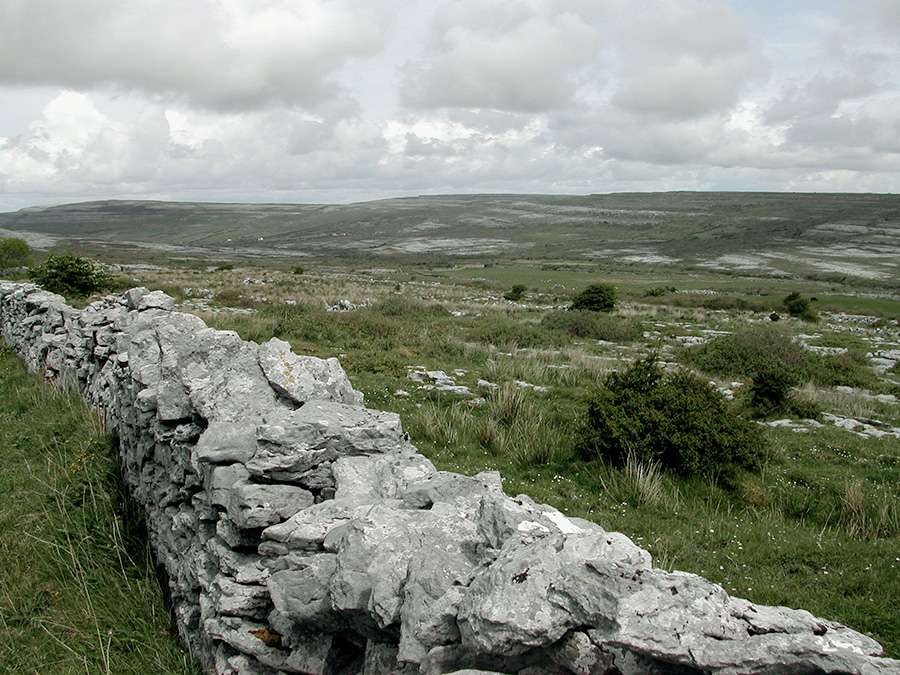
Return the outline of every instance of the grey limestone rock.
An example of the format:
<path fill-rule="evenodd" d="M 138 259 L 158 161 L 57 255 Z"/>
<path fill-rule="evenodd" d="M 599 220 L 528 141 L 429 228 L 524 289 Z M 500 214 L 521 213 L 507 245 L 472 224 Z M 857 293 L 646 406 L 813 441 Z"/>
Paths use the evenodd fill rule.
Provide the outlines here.
<path fill-rule="evenodd" d="M 322 359 L 314 357 L 294 354 L 289 344 L 274 337 L 259 346 L 258 357 L 261 368 L 273 389 L 282 396 L 300 405 L 310 400 L 324 400 L 358 406 L 363 406 L 363 395 L 354 389 L 336 358 Z"/>
<path fill-rule="evenodd" d="M 173 298 L 144 288 L 104 298 L 79 311 L 33 285 L 0 281 L 0 330 L 5 345 L 20 355 L 29 367 L 85 394 L 117 432 L 125 484 L 145 514 L 151 547 L 166 573 L 178 633 L 207 671 L 219 675 L 421 675 L 513 673 L 517 675 L 775 675 L 815 674 L 898 675 L 900 662 L 878 658 L 882 648 L 870 638 L 800 610 L 754 605 L 695 575 L 654 569 L 649 554 L 624 536 L 521 496 L 507 497 L 496 472 L 468 477 L 438 470 L 410 444 L 396 414 L 366 409 L 337 360 L 294 355 L 288 344 L 275 338 L 261 345 L 242 341 L 236 333 L 211 329 L 198 318 L 174 311 Z M 429 384 L 450 376 L 423 370 L 412 377 Z"/>

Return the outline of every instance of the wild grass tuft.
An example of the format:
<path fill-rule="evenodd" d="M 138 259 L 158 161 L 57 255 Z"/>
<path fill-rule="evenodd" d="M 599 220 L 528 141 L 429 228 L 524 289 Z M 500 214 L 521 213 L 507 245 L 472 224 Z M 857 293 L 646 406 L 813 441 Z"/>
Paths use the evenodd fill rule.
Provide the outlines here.
<path fill-rule="evenodd" d="M 13 496 L 0 503 L 0 558 L 3 562 L 0 587 L 0 671 L 12 673 L 97 674 L 124 673 L 199 674 L 171 632 L 170 619 L 138 520 L 126 505 L 117 476 L 116 453 L 111 437 L 103 432 L 101 423 L 76 394 L 63 392 L 24 372 L 21 362 L 7 351 L 0 353 L 0 446 L 3 450 L 3 471 L 0 475 L 0 491 Z"/>

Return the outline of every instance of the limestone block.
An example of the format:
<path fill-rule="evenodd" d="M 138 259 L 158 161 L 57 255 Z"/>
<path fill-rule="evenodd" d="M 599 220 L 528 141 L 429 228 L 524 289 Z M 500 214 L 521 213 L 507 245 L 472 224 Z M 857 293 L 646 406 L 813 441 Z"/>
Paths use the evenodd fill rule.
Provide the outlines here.
<path fill-rule="evenodd" d="M 198 472 L 204 464 L 222 464 L 234 462 L 244 463 L 251 458 L 256 451 L 256 424 L 252 422 L 214 420 L 202 433 L 192 451 L 192 464 Z"/>
<path fill-rule="evenodd" d="M 288 519 L 299 511 L 313 504 L 315 499 L 310 492 L 302 488 L 290 485 L 272 484 L 258 484 L 242 481 L 233 485 L 227 492 L 225 507 L 231 521 L 238 527 L 244 529 L 261 529 Z"/>
<path fill-rule="evenodd" d="M 219 574 L 214 580 L 209 589 L 210 595 L 217 613 L 227 616 L 238 616 L 263 621 L 268 614 L 271 606 L 268 589 L 261 585 L 237 583 Z"/>
<path fill-rule="evenodd" d="M 345 524 L 355 515 L 363 513 L 370 509 L 368 505 L 358 505 L 338 500 L 328 500 L 311 506 L 299 512 L 284 522 L 267 527 L 262 533 L 263 541 L 271 541 L 283 544 L 290 550 L 305 550 L 314 551 L 323 549 L 326 537 L 334 528 Z"/>
<path fill-rule="evenodd" d="M 305 557 L 292 568 L 273 573 L 268 581 L 268 586 L 274 608 L 288 619 L 307 628 L 317 627 L 322 630 L 331 630 L 340 628 L 344 625 L 338 613 L 333 609 L 329 589 L 332 578 L 337 568 L 337 555 L 323 553 Z"/>
<path fill-rule="evenodd" d="M 310 401 L 297 410 L 280 410 L 268 415 L 256 434 L 260 447 L 247 465 L 250 472 L 258 475 L 273 471 L 301 474 L 322 462 L 334 460 L 339 454 L 372 454 L 414 452 L 396 414 L 378 411 L 326 401 Z"/>
<path fill-rule="evenodd" d="M 409 482 L 419 483 L 434 473 L 433 463 L 420 455 L 364 455 L 340 457 L 332 463 L 332 469 L 336 487 L 335 498 L 361 504 L 396 498 Z"/>
<path fill-rule="evenodd" d="M 273 338 L 259 346 L 258 359 L 263 372 L 273 389 L 280 395 L 300 405 L 310 400 L 332 401 L 357 406 L 363 406 L 363 395 L 354 389 L 340 364 L 336 358 L 322 359 L 310 356 L 293 354 L 290 344 L 277 338 Z"/>
<path fill-rule="evenodd" d="M 483 495 L 489 493 L 502 495 L 502 483 L 499 472 L 486 472 L 480 473 L 473 477 L 464 476 L 455 473 L 441 471 L 432 473 L 417 481 L 410 481 L 407 488 L 398 496 L 412 508 L 429 508 L 437 502 L 460 498 L 469 499 L 478 499 Z"/>
<path fill-rule="evenodd" d="M 216 619 L 210 619 L 204 622 L 204 630 L 212 637 L 228 644 L 238 651 L 254 657 L 263 664 L 286 673 L 299 673 L 305 675 L 326 675 L 328 655 L 331 649 L 332 637 L 326 634 L 311 635 L 308 641 L 289 650 L 280 648 L 280 637 L 271 630 L 268 626 L 234 617 L 221 617 Z"/>

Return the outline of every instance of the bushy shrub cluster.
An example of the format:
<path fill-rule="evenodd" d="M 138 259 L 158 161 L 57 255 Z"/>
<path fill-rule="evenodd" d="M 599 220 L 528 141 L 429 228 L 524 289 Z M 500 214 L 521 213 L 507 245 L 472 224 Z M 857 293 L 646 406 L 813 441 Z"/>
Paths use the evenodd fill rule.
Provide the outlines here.
<path fill-rule="evenodd" d="M 770 325 L 750 326 L 738 332 L 719 336 L 704 344 L 688 348 L 683 353 L 683 360 L 710 374 L 726 377 L 733 376 L 751 378 L 757 373 L 772 368 L 776 368 L 792 377 L 799 379 L 807 370 L 807 353 L 802 346 L 796 343 L 783 331 Z"/>
<path fill-rule="evenodd" d="M 414 317 L 421 318 L 426 316 L 439 317 L 446 317 L 450 315 L 449 311 L 439 303 L 427 303 L 418 299 L 395 295 L 386 297 L 375 304 L 373 310 L 385 316 L 398 317 Z"/>
<path fill-rule="evenodd" d="M 684 349 L 681 359 L 712 375 L 743 378 L 749 382 L 749 407 L 755 414 L 763 416 L 777 412 L 788 412 L 810 416 L 813 411 L 793 397 L 792 388 L 811 380 L 820 387 L 845 386 L 864 388 L 877 384 L 875 374 L 868 366 L 864 354 L 852 350 L 846 354 L 822 355 L 809 351 L 793 341 L 786 332 L 771 324 L 749 327 L 739 332 L 720 336 L 705 344 Z"/>
<path fill-rule="evenodd" d="M 810 300 L 802 297 L 798 292 L 793 292 L 784 298 L 783 304 L 789 315 L 798 318 L 808 321 L 816 321 L 818 317 L 812 308 Z"/>
<path fill-rule="evenodd" d="M 596 393 L 589 399 L 580 449 L 582 456 L 587 459 L 599 458 L 622 466 L 630 456 L 642 462 L 658 463 L 665 468 L 685 475 L 726 476 L 741 467 L 753 467 L 766 452 L 766 444 L 759 426 L 739 416 L 720 392 L 707 381 L 688 371 L 678 371 L 668 375 L 657 363 L 653 356 L 636 362 L 625 371 L 610 374 Z"/>
<path fill-rule="evenodd" d="M 106 270 L 90 259 L 71 254 L 59 255 L 50 254 L 43 264 L 30 268 L 28 274 L 29 278 L 48 291 L 68 296 L 83 297 L 105 290 L 111 289 L 114 283 L 114 279 Z"/>
<path fill-rule="evenodd" d="M 519 301 L 523 296 L 527 289 L 527 287 L 520 284 L 516 284 L 507 292 L 503 295 L 504 299 L 515 302 Z"/>
<path fill-rule="evenodd" d="M 11 267 L 25 266 L 28 262 L 32 254 L 32 249 L 23 239 L 17 238 L 0 239 L 0 269 Z"/>
<path fill-rule="evenodd" d="M 633 342 L 641 338 L 643 334 L 643 329 L 639 321 L 586 310 L 576 310 L 572 311 L 553 311 L 544 316 L 541 322 L 541 326 L 547 329 L 561 332 L 574 337 L 621 343 L 628 343 Z"/>
<path fill-rule="evenodd" d="M 486 345 L 500 346 L 532 347 L 545 346 L 553 343 L 552 336 L 540 326 L 522 322 L 502 315 L 486 318 L 480 321 L 464 335 L 464 339 Z"/>
<path fill-rule="evenodd" d="M 617 304 L 618 300 L 617 292 L 615 287 L 609 284 L 598 283 L 590 285 L 574 297 L 570 310 L 584 310 L 604 312 L 610 312 L 614 310 Z"/>

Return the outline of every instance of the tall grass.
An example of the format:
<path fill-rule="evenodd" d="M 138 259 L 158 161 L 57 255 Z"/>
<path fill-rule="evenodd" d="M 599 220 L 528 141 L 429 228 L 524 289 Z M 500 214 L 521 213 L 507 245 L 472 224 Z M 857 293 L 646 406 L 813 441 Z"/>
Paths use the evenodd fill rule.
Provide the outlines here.
<path fill-rule="evenodd" d="M 172 633 L 170 619 L 138 519 L 128 506 L 118 477 L 114 442 L 77 395 L 63 392 L 24 372 L 21 362 L 5 350 L 0 353 L 0 451 L 3 465 L 0 487 L 5 497 L 0 506 L 0 672 L 71 674 L 176 674 L 199 673 Z"/>

